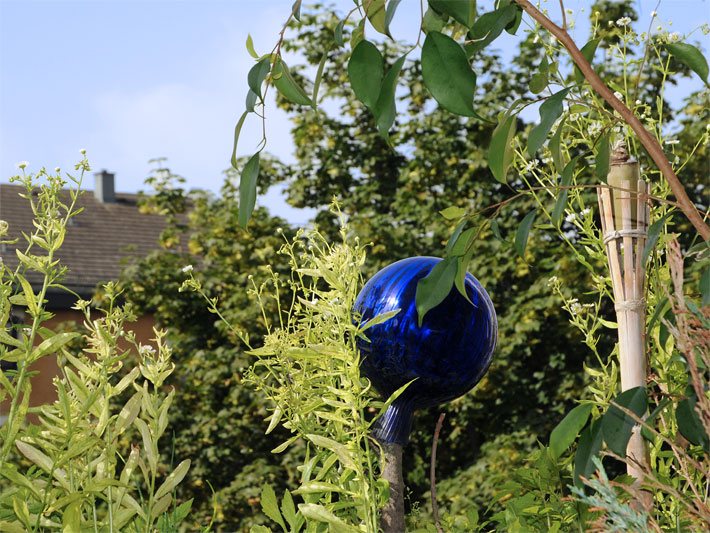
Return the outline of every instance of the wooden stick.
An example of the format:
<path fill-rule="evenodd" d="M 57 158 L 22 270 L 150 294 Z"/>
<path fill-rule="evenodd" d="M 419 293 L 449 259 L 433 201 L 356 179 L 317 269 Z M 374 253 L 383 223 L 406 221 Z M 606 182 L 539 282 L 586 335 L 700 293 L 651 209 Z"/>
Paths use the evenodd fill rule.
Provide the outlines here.
<path fill-rule="evenodd" d="M 446 414 L 447 413 L 442 412 L 439 417 L 436 423 L 432 446 L 430 469 L 430 490 L 433 516 L 436 529 L 438 533 L 444 533 L 440 523 L 439 512 L 436 493 L 436 477 L 435 473 L 436 461 L 436 453 L 439 436 Z"/>
<path fill-rule="evenodd" d="M 402 445 L 394 443 L 381 443 L 384 453 L 384 468 L 382 473 L 382 477 L 389 482 L 390 495 L 387 503 L 382 510 L 381 517 L 381 526 L 383 533 L 402 533 L 405 531 L 404 510 L 404 485 L 402 467 L 402 453 L 403 449 Z"/>

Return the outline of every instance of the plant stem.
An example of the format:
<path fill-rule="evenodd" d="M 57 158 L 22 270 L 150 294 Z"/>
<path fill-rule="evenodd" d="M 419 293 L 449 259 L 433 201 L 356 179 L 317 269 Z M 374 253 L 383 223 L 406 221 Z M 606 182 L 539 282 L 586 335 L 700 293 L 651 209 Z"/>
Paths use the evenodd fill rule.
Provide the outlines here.
<path fill-rule="evenodd" d="M 705 241 L 710 240 L 710 227 L 704 222 L 703 218 L 687 194 L 684 187 L 673 169 L 660 144 L 626 105 L 614 96 L 613 92 L 596 73 L 566 30 L 560 27 L 553 22 L 527 0 L 514 0 L 520 7 L 549 32 L 566 48 L 574 62 L 591 86 L 613 109 L 617 111 L 634 132 L 643 146 L 664 176 L 677 200 L 680 208 Z"/>
<path fill-rule="evenodd" d="M 385 459 L 384 467 L 382 477 L 389 482 L 390 493 L 388 501 L 382 510 L 381 519 L 381 526 L 383 533 L 401 533 L 405 531 L 404 512 L 404 486 L 402 468 L 402 453 L 403 449 L 402 445 L 395 443 L 382 443 Z"/>
<path fill-rule="evenodd" d="M 436 528 L 439 533 L 444 533 L 440 523 L 439 512 L 436 496 L 436 477 L 435 473 L 436 459 L 436 454 L 439 435 L 446 415 L 446 413 L 442 412 L 437 421 L 433 438 L 432 447 L 430 469 L 430 490 L 433 516 Z"/>

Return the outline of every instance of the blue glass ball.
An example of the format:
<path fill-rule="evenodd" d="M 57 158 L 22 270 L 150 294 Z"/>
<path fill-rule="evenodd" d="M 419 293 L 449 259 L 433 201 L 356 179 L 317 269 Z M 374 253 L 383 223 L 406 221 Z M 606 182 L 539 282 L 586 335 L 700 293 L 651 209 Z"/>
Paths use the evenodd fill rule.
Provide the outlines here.
<path fill-rule="evenodd" d="M 464 285 L 470 302 L 454 287 L 442 303 L 427 313 L 420 328 L 415 301 L 416 288 L 420 279 L 424 278 L 441 259 L 432 257 L 412 257 L 394 263 L 382 269 L 367 282 L 356 299 L 355 312 L 361 316 L 361 322 L 365 322 L 380 314 L 398 309 L 399 313 L 387 321 L 367 329 L 365 334 L 369 340 L 358 339 L 361 361 L 361 372 L 385 398 L 410 381 L 415 379 L 379 420 L 374 431 L 376 438 L 382 442 L 405 444 L 408 440 L 414 410 L 439 404 L 459 397 L 475 386 L 489 367 L 497 340 L 497 321 L 495 311 L 489 296 L 475 277 L 467 272 Z"/>

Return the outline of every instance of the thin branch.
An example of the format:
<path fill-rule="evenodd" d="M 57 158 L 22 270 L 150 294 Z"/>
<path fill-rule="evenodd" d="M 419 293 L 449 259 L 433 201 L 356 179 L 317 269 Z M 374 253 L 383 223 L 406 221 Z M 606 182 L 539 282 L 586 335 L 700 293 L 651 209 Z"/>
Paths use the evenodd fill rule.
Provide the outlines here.
<path fill-rule="evenodd" d="M 563 3 L 563 0 L 559 0 L 562 18 L 562 28 L 567 31 L 567 22 L 565 10 Z"/>
<path fill-rule="evenodd" d="M 566 48 L 574 62 L 591 86 L 613 109 L 617 111 L 634 132 L 667 181 L 678 202 L 680 208 L 704 240 L 710 240 L 710 227 L 704 222 L 703 218 L 689 197 L 657 139 L 647 130 L 631 110 L 620 100 L 613 93 L 591 66 L 566 30 L 558 26 L 527 0 L 514 0 L 522 9 L 548 31 Z"/>
<path fill-rule="evenodd" d="M 439 512 L 436 494 L 436 478 L 435 474 L 436 456 L 437 447 L 439 435 L 446 415 L 443 411 L 439 417 L 436 425 L 432 445 L 430 469 L 430 488 L 432 508 L 435 525 L 438 533 L 444 533 L 440 523 Z"/>

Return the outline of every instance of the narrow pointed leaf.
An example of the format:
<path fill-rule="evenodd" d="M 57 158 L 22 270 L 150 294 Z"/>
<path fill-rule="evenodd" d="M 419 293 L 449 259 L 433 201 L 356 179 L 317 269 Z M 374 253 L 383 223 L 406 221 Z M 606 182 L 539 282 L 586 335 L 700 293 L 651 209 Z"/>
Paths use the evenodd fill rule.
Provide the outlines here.
<path fill-rule="evenodd" d="M 257 179 L 259 174 L 260 164 L 260 153 L 256 152 L 248 161 L 243 168 L 240 180 L 239 195 L 240 197 L 238 218 L 240 226 L 245 228 L 250 218 L 255 206 L 257 190 Z"/>
<path fill-rule="evenodd" d="M 386 15 L 385 8 L 385 0 L 363 0 L 362 6 L 364 6 L 367 18 L 375 29 L 380 33 L 386 34 L 386 30 L 385 19 Z"/>
<path fill-rule="evenodd" d="M 305 92 L 295 80 L 290 73 L 285 63 L 279 60 L 274 66 L 272 72 L 273 80 L 273 84 L 279 92 L 288 100 L 295 104 L 312 106 L 313 104 L 311 100 Z"/>
<path fill-rule="evenodd" d="M 235 127 L 233 149 L 230 161 L 233 168 L 237 170 L 237 158 L 236 156 L 239 137 L 244 123 L 249 111 L 245 111 L 240 117 Z"/>
<path fill-rule="evenodd" d="M 574 169 L 578 158 L 575 157 L 566 165 L 562 173 L 560 185 L 563 188 L 558 191 L 556 202 L 551 215 L 552 222 L 555 226 L 559 226 L 561 222 L 563 213 L 567 203 L 568 194 L 569 190 L 567 189 L 571 184 L 574 173 Z"/>
<path fill-rule="evenodd" d="M 155 494 L 154 498 L 158 499 L 169 493 L 183 480 L 190 468 L 190 460 L 186 459 L 181 462 L 170 474 L 160 487 Z"/>
<path fill-rule="evenodd" d="M 609 171 L 610 155 L 610 134 L 608 133 L 602 135 L 597 144 L 597 150 L 595 156 L 595 174 L 597 178 L 604 179 L 607 175 Z"/>
<path fill-rule="evenodd" d="M 419 325 L 421 326 L 426 313 L 440 304 L 449 294 L 453 286 L 457 270 L 457 262 L 455 257 L 447 257 L 435 265 L 429 274 L 418 282 L 416 290 L 415 299 Z"/>
<path fill-rule="evenodd" d="M 649 225 L 647 240 L 642 255 L 642 265 L 646 262 L 657 242 L 666 222 L 668 215 L 665 216 Z"/>
<path fill-rule="evenodd" d="M 253 40 L 250 34 L 249 33 L 246 42 L 246 47 L 248 52 L 253 58 L 258 59 L 259 55 L 257 53 L 254 48 Z"/>
<path fill-rule="evenodd" d="M 601 39 L 597 38 L 589 41 L 582 47 L 581 52 L 585 59 L 591 64 L 593 60 L 596 51 Z M 584 81 L 584 76 L 582 72 L 575 65 L 574 71 L 575 82 L 579 84 Z"/>
<path fill-rule="evenodd" d="M 671 55 L 695 72 L 707 85 L 709 71 L 708 62 L 700 50 L 694 46 L 686 43 L 669 43 L 664 45 Z"/>
<path fill-rule="evenodd" d="M 647 407 L 647 397 L 645 387 L 636 387 L 627 390 L 619 394 L 614 400 L 612 404 L 604 415 L 601 420 L 604 440 L 611 451 L 622 457 L 626 457 L 626 448 L 632 432 L 633 428 L 636 424 L 634 420 L 615 405 L 616 404 L 630 410 L 640 417 L 645 414 Z"/>
<path fill-rule="evenodd" d="M 464 50 L 456 41 L 441 33 L 432 31 L 428 33 L 423 44 L 421 57 L 422 75 L 425 85 L 432 95 L 443 108 L 451 112 L 464 116 L 475 116 L 473 101 L 476 85 L 476 76 L 472 69 Z"/>
<path fill-rule="evenodd" d="M 482 50 L 492 42 L 516 19 L 518 8 L 513 5 L 508 5 L 494 11 L 481 15 L 472 26 L 468 36 L 472 42 L 465 47 L 470 56 Z"/>
<path fill-rule="evenodd" d="M 505 115 L 494 131 L 492 135 L 488 153 L 488 159 L 489 167 L 495 179 L 499 182 L 505 184 L 507 181 L 507 172 L 513 158 L 513 151 L 512 140 L 516 132 L 517 120 L 517 115 L 509 116 Z"/>
<path fill-rule="evenodd" d="M 566 88 L 551 96 L 541 105 L 539 110 L 540 118 L 540 123 L 533 128 L 529 134 L 527 148 L 528 154 L 532 157 L 542 147 L 549 132 L 557 119 L 562 115 L 564 98 L 565 98 L 570 89 Z"/>
<path fill-rule="evenodd" d="M 515 236 L 514 245 L 515 249 L 519 256 L 524 257 L 525 249 L 526 249 L 530 231 L 534 222 L 537 213 L 533 211 L 526 215 L 519 226 Z"/>
<path fill-rule="evenodd" d="M 591 475 L 594 470 L 594 465 L 593 458 L 598 456 L 603 441 L 600 421 L 596 420 L 586 427 L 582 432 L 574 459 L 574 484 L 579 487 L 583 486 L 580 476 L 587 478 Z"/>
<path fill-rule="evenodd" d="M 705 450 L 710 452 L 710 440 L 696 411 L 695 406 L 697 399 L 693 396 L 679 402 L 676 411 L 676 419 L 678 424 L 678 428 L 681 434 L 690 442 L 695 445 L 701 445 Z"/>
<path fill-rule="evenodd" d="M 395 95 L 398 78 L 407 55 L 404 55 L 397 59 L 384 77 L 378 98 L 373 110 L 376 120 L 378 130 L 385 139 L 389 141 L 389 130 L 394 123 L 396 112 Z"/>
<path fill-rule="evenodd" d="M 249 71 L 247 78 L 249 88 L 261 98 L 261 87 L 263 82 L 270 71 L 271 68 L 270 59 L 267 57 L 256 63 Z"/>
<path fill-rule="evenodd" d="M 384 26 L 385 28 L 385 34 L 391 37 L 390 26 L 393 19 L 398 6 L 401 0 L 389 0 L 386 7 L 385 20 Z"/>
<path fill-rule="evenodd" d="M 550 448 L 552 453 L 555 458 L 559 458 L 565 450 L 567 450 L 576 439 L 580 432 L 587 423 L 591 412 L 592 404 L 582 404 L 573 408 L 553 430 L 550 436 Z"/>

